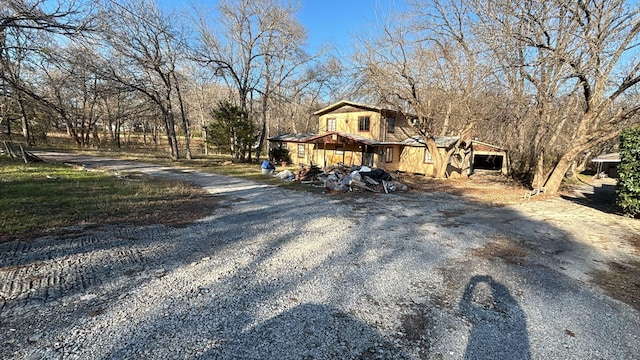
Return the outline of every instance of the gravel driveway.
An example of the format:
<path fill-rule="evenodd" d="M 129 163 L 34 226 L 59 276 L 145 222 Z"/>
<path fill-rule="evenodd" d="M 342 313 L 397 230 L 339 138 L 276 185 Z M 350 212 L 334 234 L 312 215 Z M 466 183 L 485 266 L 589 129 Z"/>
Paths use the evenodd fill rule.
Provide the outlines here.
<path fill-rule="evenodd" d="M 291 191 L 228 177 L 141 163 L 41 152 L 40 157 L 121 171 L 134 171 L 192 181 L 220 197 L 220 209 L 186 227 L 132 226 L 71 227 L 66 235 L 47 236 L 31 242 L 0 243 L 0 359 L 12 359 L 454 359 L 640 359 L 640 302 L 637 283 L 627 283 L 630 296 L 623 296 L 602 285 L 603 276 L 615 275 L 616 264 L 636 272 L 639 263 L 640 221 L 609 214 L 561 198 L 496 207 L 441 193 L 364 194 L 356 198 Z"/>

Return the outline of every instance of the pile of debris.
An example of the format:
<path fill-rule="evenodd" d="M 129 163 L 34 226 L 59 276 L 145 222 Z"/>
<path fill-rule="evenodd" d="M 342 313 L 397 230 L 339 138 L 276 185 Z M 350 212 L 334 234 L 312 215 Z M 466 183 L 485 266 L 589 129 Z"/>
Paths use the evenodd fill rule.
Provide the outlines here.
<path fill-rule="evenodd" d="M 43 160 L 38 157 L 30 152 L 25 150 L 21 144 L 16 145 L 11 142 L 3 141 L 3 147 L 0 148 L 0 155 L 6 154 L 13 160 L 22 160 L 26 164 L 33 162 L 40 162 Z"/>
<path fill-rule="evenodd" d="M 391 174 L 382 169 L 376 168 L 373 169 L 366 166 L 346 166 L 341 164 L 327 167 L 322 169 L 315 165 L 308 166 L 304 166 L 299 170 L 294 173 L 288 170 L 283 171 L 273 176 L 290 181 L 297 181 L 323 187 L 328 190 L 344 192 L 349 191 L 359 191 L 363 190 L 373 192 L 383 192 L 387 193 L 395 191 L 408 191 L 408 186 L 395 180 Z"/>
<path fill-rule="evenodd" d="M 319 180 L 319 176 L 323 173 L 322 169 L 315 165 L 309 166 L 303 166 L 300 170 L 296 172 L 294 181 L 309 182 L 313 182 Z"/>

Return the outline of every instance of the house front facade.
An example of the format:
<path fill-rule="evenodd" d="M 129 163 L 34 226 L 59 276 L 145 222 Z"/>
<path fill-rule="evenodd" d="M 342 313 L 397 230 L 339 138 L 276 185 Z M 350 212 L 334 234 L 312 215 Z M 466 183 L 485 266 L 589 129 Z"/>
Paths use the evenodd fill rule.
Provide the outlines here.
<path fill-rule="evenodd" d="M 276 147 L 288 149 L 292 163 L 312 164 L 322 167 L 339 164 L 365 166 L 384 169 L 389 172 L 397 171 L 429 175 L 434 174 L 431 154 L 417 133 L 412 121 L 398 111 L 347 101 L 341 101 L 314 112 L 318 118 L 318 134 L 283 134 L 269 138 L 271 148 Z M 436 143 L 440 152 L 446 152 L 456 145 L 459 137 L 436 137 Z"/>

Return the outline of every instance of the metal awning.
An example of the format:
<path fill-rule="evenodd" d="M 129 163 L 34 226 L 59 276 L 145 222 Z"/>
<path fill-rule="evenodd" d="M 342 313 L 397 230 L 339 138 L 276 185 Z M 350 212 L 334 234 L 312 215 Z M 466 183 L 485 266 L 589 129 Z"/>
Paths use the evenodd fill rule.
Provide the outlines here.
<path fill-rule="evenodd" d="M 621 162 L 621 158 L 620 154 L 616 152 L 617 153 L 614 153 L 602 154 L 591 160 L 592 162 L 601 163 L 619 163 Z"/>

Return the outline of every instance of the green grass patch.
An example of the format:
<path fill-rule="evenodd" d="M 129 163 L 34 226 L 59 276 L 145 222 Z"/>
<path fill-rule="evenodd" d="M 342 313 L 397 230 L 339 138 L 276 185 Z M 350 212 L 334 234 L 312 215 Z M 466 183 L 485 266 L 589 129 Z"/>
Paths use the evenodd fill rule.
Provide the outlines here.
<path fill-rule="evenodd" d="M 119 178 L 109 173 L 96 171 L 86 171 L 62 164 L 39 163 L 25 164 L 11 161 L 6 157 L 0 157 L 0 242 L 15 239 L 29 239 L 58 228 L 76 224 L 100 224 L 126 222 L 131 223 L 163 223 L 174 225 L 194 221 L 193 212 L 211 211 L 215 206 L 215 200 L 201 189 L 180 181 L 154 178 L 138 175 L 133 178 Z"/>

